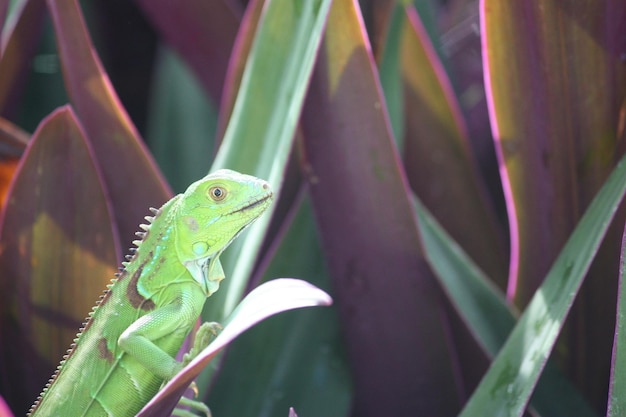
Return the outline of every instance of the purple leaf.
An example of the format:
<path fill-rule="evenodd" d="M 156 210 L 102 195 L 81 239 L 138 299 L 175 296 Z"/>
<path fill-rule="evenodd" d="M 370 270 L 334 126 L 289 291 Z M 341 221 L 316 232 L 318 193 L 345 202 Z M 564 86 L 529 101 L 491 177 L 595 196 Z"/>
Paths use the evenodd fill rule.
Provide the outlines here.
<path fill-rule="evenodd" d="M 488 203 L 486 191 L 470 148 L 466 126 L 450 82 L 418 15 L 413 6 L 407 6 L 402 44 L 402 73 L 405 90 L 405 133 L 404 164 L 410 184 L 418 196 L 452 236 L 482 268 L 490 278 L 505 289 L 506 283 L 507 266 L 503 232 L 497 228 L 494 209 Z"/>
<path fill-rule="evenodd" d="M 309 182 L 314 209 L 333 282 L 355 384 L 354 414 L 362 416 L 398 415 L 451 415 L 458 411 L 459 404 L 446 332 L 448 326 L 442 312 L 441 292 L 422 254 L 406 181 L 401 172 L 398 155 L 393 143 L 376 71 L 357 2 L 333 2 L 333 4 L 302 119 L 304 138 L 303 170 Z"/>
<path fill-rule="evenodd" d="M 22 158 L 10 190 L 7 204 L 0 220 L 0 333 L 12 342 L 0 344 L 0 371 L 2 390 L 12 401 L 22 402 L 19 409 L 26 409 L 36 397 L 69 346 L 86 315 L 113 276 L 117 265 L 118 242 L 105 189 L 93 153 L 71 108 L 63 107 L 42 121 Z"/>
<path fill-rule="evenodd" d="M 626 68 L 620 56 L 626 46 L 623 25 L 626 20 L 626 3 L 620 0 L 602 2 L 546 1 L 506 2 L 483 0 L 481 8 L 485 78 L 491 122 L 500 164 L 510 224 L 511 256 L 508 297 L 523 307 L 533 295 L 582 214 L 624 150 L 624 146 L 618 142 L 619 107 L 626 94 Z M 564 331 L 562 362 L 570 365 L 577 384 L 590 394 L 591 401 L 598 407 L 604 407 L 609 368 L 606 359 L 610 354 L 615 305 L 605 301 L 614 297 L 621 230 L 625 216 L 623 208 L 617 216 L 618 227 L 610 229 L 572 312 L 576 323 Z"/>
<path fill-rule="evenodd" d="M 2 38 L 0 57 L 0 104 L 0 114 L 7 116 L 15 112 L 17 104 L 20 102 L 26 78 L 30 71 L 31 60 L 38 44 L 43 25 L 45 14 L 45 4 L 43 0 L 27 0 L 22 2 L 21 7 L 16 13 L 18 17 L 14 26 L 8 31 L 8 38 Z"/>
<path fill-rule="evenodd" d="M 232 52 L 227 74 L 224 83 L 224 89 L 220 105 L 220 110 L 217 133 L 216 137 L 219 144 L 222 139 L 228 123 L 230 119 L 232 111 L 238 92 L 250 49 L 255 35 L 257 26 L 265 0 L 253 0 L 248 3 L 246 11 L 240 26 Z"/>
<path fill-rule="evenodd" d="M 54 25 L 67 91 L 94 149 L 109 191 L 119 229 L 122 242 L 131 242 L 134 234 L 150 206 L 158 207 L 172 195 L 169 189 L 112 87 L 93 46 L 86 30 L 81 12 L 75 0 L 49 0 L 48 4 Z"/>
<path fill-rule="evenodd" d="M 2 43 L 2 32 L 4 27 L 7 14 L 9 1 L 7 0 L 0 0 L 0 46 Z"/>
<path fill-rule="evenodd" d="M 11 411 L 6 403 L 2 397 L 0 395 L 0 417 L 14 417 L 13 413 Z"/>

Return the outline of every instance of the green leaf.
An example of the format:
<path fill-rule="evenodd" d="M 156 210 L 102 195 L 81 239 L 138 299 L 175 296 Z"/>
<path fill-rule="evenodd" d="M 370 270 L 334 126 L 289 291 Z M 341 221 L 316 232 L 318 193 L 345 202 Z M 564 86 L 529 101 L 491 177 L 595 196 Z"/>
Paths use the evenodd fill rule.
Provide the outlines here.
<path fill-rule="evenodd" d="M 299 3 L 288 0 L 271 0 L 266 3 L 250 52 L 232 114 L 222 143 L 210 170 L 227 168 L 248 173 L 268 180 L 275 192 L 279 193 L 283 174 L 292 145 L 292 141 L 330 4 L 330 0 L 315 0 Z M 221 258 L 224 268 L 231 276 L 221 284 L 224 288 L 210 305 L 210 314 L 205 310 L 206 316 L 219 320 L 231 311 L 242 296 L 271 216 L 266 214 L 250 228 L 245 239 L 238 239 Z"/>
<path fill-rule="evenodd" d="M 384 94 L 394 138 L 399 149 L 403 149 L 404 137 L 404 131 L 405 117 L 403 109 L 404 105 L 404 96 L 403 86 L 400 68 L 402 44 L 402 36 L 405 23 L 405 17 L 404 6 L 398 3 L 393 5 L 390 16 L 381 56 L 379 62 L 379 71 L 381 84 Z"/>
<path fill-rule="evenodd" d="M 482 415 L 489 416 L 521 416 L 533 390 L 586 273 L 611 222 L 616 210 L 626 191 L 626 158 L 623 158 L 595 197 L 548 273 L 543 283 L 537 291 L 485 376 L 463 410 L 461 416 L 468 417 Z"/>
<path fill-rule="evenodd" d="M 508 304 L 504 296 L 473 262 L 460 246 L 456 244 L 416 197 L 415 201 L 419 227 L 423 241 L 426 255 L 449 298 L 484 351 L 492 358 L 497 354 L 516 323 L 518 312 Z M 597 416 L 581 395 L 558 369 L 554 363 L 548 362 L 535 391 L 530 405 L 539 415 L 552 417 Z"/>
<path fill-rule="evenodd" d="M 513 307 L 509 307 L 503 294 L 487 277 L 457 243 L 448 234 L 418 198 L 414 198 L 414 202 L 418 219 L 419 228 L 423 241 L 426 256 L 437 275 L 448 296 L 462 316 L 485 351 L 491 356 L 495 356 L 501 347 L 516 322 L 518 314 Z"/>
<path fill-rule="evenodd" d="M 607 413 L 607 417 L 616 417 L 623 416 L 626 409 L 626 308 L 626 283 L 625 279 L 626 273 L 626 229 L 624 229 L 622 244 L 622 250 L 619 277 L 619 286 L 616 324 L 611 372 Z"/>

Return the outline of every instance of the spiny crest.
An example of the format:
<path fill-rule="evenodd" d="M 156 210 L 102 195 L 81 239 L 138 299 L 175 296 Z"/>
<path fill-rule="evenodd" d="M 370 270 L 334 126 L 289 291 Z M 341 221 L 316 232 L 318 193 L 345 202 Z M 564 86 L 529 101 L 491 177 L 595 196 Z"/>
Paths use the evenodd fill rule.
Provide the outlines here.
<path fill-rule="evenodd" d="M 56 369 L 54 373 L 48 381 L 43 389 L 41 393 L 37 398 L 34 403 L 30 408 L 27 414 L 27 417 L 31 415 L 42 401 L 43 397 L 50 387 L 54 382 L 58 376 L 62 368 L 66 361 L 69 357 L 76 345 L 77 337 L 67 350 L 67 354 L 65 354 Z"/>
<path fill-rule="evenodd" d="M 46 385 L 29 410 L 26 416 L 30 416 L 36 409 L 41 402 L 46 392 L 57 378 L 66 362 L 74 351 L 81 336 L 89 324 L 98 308 L 114 286 L 117 281 L 121 278 L 132 259 L 136 256 L 137 250 L 149 231 L 152 223 L 162 210 L 151 207 L 149 209 L 154 216 L 145 216 L 146 224 L 140 224 L 139 227 L 142 230 L 135 233 L 141 240 L 136 240 L 132 242 L 136 247 L 129 248 L 130 253 L 124 257 L 128 261 L 122 262 L 122 267 L 119 268 L 119 272 L 115 273 L 115 277 L 99 297 L 92 309 L 88 314 L 85 321 L 79 329 L 76 337 L 57 367 L 54 373 L 48 381 Z"/>
<path fill-rule="evenodd" d="M 126 260 L 131 261 L 136 253 L 137 250 L 141 244 L 145 239 L 151 227 L 151 225 L 154 221 L 157 215 L 159 215 L 161 211 L 157 209 L 151 207 L 150 210 L 155 216 L 145 216 L 144 218 L 147 222 L 139 225 L 140 231 L 135 232 L 135 235 L 141 239 L 132 241 L 132 244 L 136 246 L 135 248 L 130 247 L 129 252 L 132 254 L 126 255 Z M 122 262 L 122 264 L 125 268 L 128 266 L 128 262 Z"/>

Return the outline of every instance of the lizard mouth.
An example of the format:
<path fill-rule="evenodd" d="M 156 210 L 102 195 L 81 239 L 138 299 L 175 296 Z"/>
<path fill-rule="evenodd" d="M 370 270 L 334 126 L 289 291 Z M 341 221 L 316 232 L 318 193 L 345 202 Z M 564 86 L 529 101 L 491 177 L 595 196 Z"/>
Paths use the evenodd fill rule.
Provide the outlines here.
<path fill-rule="evenodd" d="M 273 196 L 273 192 L 268 192 L 268 193 L 261 196 L 257 199 L 246 205 L 236 209 L 229 213 L 229 215 L 230 215 L 242 212 L 249 210 L 258 206 L 265 205 L 271 200 Z"/>

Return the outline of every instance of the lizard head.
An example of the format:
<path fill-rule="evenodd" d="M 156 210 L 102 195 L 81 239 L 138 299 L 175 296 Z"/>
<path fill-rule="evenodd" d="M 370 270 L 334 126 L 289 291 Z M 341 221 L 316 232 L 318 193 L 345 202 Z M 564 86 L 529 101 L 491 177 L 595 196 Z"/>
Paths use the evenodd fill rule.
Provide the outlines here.
<path fill-rule="evenodd" d="M 222 169 L 208 175 L 190 185 L 180 199 L 176 217 L 176 231 L 177 247 L 179 258 L 197 280 L 207 279 L 208 262 L 214 259 L 236 238 L 238 234 L 260 216 L 270 205 L 272 198 L 272 192 L 269 185 L 266 181 L 230 170 Z"/>

